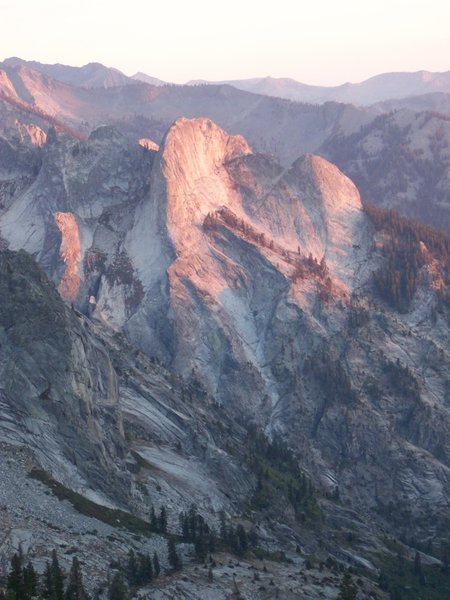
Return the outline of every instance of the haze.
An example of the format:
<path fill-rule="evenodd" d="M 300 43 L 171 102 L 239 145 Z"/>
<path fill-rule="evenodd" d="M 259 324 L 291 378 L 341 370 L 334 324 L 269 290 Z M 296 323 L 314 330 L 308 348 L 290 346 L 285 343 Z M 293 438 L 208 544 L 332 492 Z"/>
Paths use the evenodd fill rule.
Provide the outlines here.
<path fill-rule="evenodd" d="M 130 75 L 138 71 L 169 81 L 181 83 L 193 79 L 219 80 L 266 76 L 289 77 L 315 85 L 334 85 L 349 81 L 358 82 L 380 72 L 429 70 L 444 71 L 450 69 L 450 4 L 445 0 L 381 0 L 371 3 L 354 0 L 314 2 L 234 0 L 219 3 L 203 0 L 150 2 L 146 0 L 132 0 L 128 3 L 108 0 L 12 0 L 0 1 L 0 14 L 3 25 L 0 43 L 0 59 L 15 55 L 25 59 L 54 63 L 59 62 L 78 66 L 93 61 L 116 67 Z"/>

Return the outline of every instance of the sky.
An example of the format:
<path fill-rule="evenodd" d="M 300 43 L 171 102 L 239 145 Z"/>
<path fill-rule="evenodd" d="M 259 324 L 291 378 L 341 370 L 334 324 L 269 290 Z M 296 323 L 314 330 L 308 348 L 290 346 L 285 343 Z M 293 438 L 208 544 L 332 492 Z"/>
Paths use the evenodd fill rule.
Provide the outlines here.
<path fill-rule="evenodd" d="M 428 70 L 433 71 L 450 71 L 450 2 L 446 0 L 273 0 L 157 0 L 0 0 L 0 18 L 2 25 L 0 40 L 0 60 L 12 56 L 49 63 L 60 63 L 80 66 L 89 62 L 99 62 L 119 69 L 128 75 L 140 71 L 167 81 L 182 83 L 192 79 L 223 80 L 265 76 L 288 77 L 313 85 L 336 85 L 348 81 L 357 82 L 383 72 Z"/>

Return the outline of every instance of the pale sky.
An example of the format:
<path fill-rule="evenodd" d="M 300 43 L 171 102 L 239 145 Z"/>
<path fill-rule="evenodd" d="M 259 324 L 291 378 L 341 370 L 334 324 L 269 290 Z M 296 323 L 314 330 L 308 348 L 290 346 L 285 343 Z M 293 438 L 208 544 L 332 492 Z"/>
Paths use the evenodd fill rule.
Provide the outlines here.
<path fill-rule="evenodd" d="M 450 71 L 450 0 L 262 0 L 127 0 L 0 0 L 0 60 L 12 56 L 52 63 L 57 62 L 79 66 L 92 61 L 115 67 L 130 75 L 138 71 L 169 81 L 180 83 L 193 79 L 223 80 L 265 76 L 290 77 L 309 84 L 334 85 L 348 81 L 357 82 L 382 72 L 427 70 L 434 71 Z"/>

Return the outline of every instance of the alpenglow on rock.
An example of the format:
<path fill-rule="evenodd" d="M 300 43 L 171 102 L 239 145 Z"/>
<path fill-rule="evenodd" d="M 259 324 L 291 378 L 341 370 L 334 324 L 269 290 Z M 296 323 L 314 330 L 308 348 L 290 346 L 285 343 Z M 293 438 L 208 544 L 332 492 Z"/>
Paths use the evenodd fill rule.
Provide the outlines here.
<path fill-rule="evenodd" d="M 253 153 L 242 137 L 229 135 L 209 119 L 180 119 L 171 126 L 157 152 L 132 144 L 111 128 L 101 128 L 84 143 L 64 136 L 50 136 L 42 153 L 42 167 L 21 194 L 12 194 L 0 217 L 1 234 L 14 250 L 23 247 L 34 255 L 57 285 L 67 276 L 63 236 L 55 223 L 55 215 L 62 213 L 77 227 L 80 250 L 72 253 L 71 273 L 79 277 L 79 292 L 70 300 L 94 320 L 125 335 L 136 346 L 180 375 L 199 378 L 206 392 L 230 415 L 263 428 L 270 435 L 280 434 L 301 457 L 307 470 L 328 491 L 391 522 L 400 531 L 404 524 L 386 509 L 393 503 L 400 504 L 422 533 L 437 523 L 441 531 L 448 525 L 450 416 L 446 399 L 449 337 L 441 259 L 430 237 L 428 255 L 419 248 L 421 264 L 407 310 L 401 313 L 382 300 L 377 287 L 390 243 L 386 231 L 376 232 L 373 219 L 363 207 L 356 186 L 332 164 L 317 156 L 305 155 L 286 169 L 268 156 Z"/>

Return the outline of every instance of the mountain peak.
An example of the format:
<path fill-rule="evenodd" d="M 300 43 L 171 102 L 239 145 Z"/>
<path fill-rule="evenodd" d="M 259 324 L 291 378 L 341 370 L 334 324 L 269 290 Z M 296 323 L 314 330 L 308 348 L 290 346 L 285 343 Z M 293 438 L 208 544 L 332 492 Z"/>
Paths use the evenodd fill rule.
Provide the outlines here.
<path fill-rule="evenodd" d="M 315 189 L 329 205 L 335 208 L 347 206 L 351 206 L 357 209 L 362 209 L 361 199 L 359 192 L 354 183 L 345 175 L 341 172 L 337 166 L 320 156 L 312 154 L 306 154 L 293 163 L 291 170 L 297 175 L 301 175 L 301 179 L 306 181 L 308 185 Z"/>
<path fill-rule="evenodd" d="M 146 83 L 150 85 L 159 86 L 165 85 L 167 83 L 166 82 L 155 77 L 148 75 L 145 73 L 139 71 L 132 76 L 131 75 L 131 79 L 136 81 L 139 82 Z"/>
<path fill-rule="evenodd" d="M 92 62 L 80 67 L 71 66 L 58 63 L 54 64 L 47 64 L 36 61 L 29 61 L 16 57 L 12 57 L 4 60 L 3 64 L 7 67 L 14 68 L 26 68 L 32 71 L 41 73 L 58 81 L 66 84 L 88 88 L 105 88 L 117 86 L 134 84 L 136 82 L 115 68 L 107 67 L 98 62 Z"/>
<path fill-rule="evenodd" d="M 242 136 L 230 136 L 211 120 L 206 118 L 188 119 L 183 117 L 176 120 L 168 131 L 162 144 L 161 169 L 166 181 L 169 225 L 174 239 L 194 242 L 201 235 L 190 226 L 195 225 L 200 226 L 208 212 L 216 210 L 225 205 L 233 204 L 233 199 L 237 200 L 237 195 L 232 189 L 232 184 L 224 165 L 228 161 L 238 156 L 251 153 L 250 147 Z"/>
<path fill-rule="evenodd" d="M 169 152 L 181 143 L 190 145 L 190 148 L 193 152 L 192 158 L 194 163 L 199 158 L 201 150 L 204 150 L 202 159 L 209 155 L 208 160 L 218 160 L 223 163 L 240 155 L 251 154 L 251 149 L 245 139 L 240 135 L 230 136 L 216 124 L 211 120 L 207 118 L 200 118 L 190 119 L 182 117 L 174 122 L 167 132 L 163 145 L 165 149 L 165 153 Z M 178 147 L 177 151 L 182 149 Z"/>

